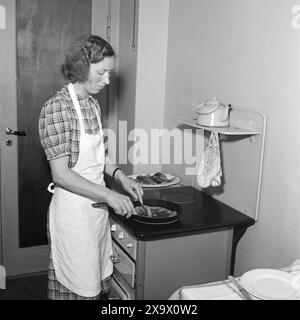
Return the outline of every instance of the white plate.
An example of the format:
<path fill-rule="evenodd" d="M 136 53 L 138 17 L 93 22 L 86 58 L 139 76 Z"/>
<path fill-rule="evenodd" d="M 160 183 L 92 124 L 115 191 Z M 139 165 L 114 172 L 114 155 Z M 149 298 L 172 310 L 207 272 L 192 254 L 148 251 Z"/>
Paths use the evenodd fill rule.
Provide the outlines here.
<path fill-rule="evenodd" d="M 174 185 L 179 184 L 181 180 L 180 179 L 179 177 L 176 177 L 170 174 L 165 174 L 167 173 L 163 174 L 166 176 L 168 180 L 171 180 L 168 182 L 152 185 L 146 184 L 141 184 L 142 187 L 147 188 L 154 188 L 165 187 Z M 148 175 L 146 174 L 138 174 L 136 175 L 129 175 L 130 178 L 134 179 L 139 175 Z M 151 176 L 155 174 L 156 173 L 150 173 L 149 175 Z"/>
<path fill-rule="evenodd" d="M 247 272 L 243 274 L 240 280 L 243 287 L 251 294 L 261 299 L 270 300 L 287 300 L 298 299 L 298 292 L 296 288 L 292 284 L 292 275 L 282 271 L 271 269 L 256 269 Z"/>

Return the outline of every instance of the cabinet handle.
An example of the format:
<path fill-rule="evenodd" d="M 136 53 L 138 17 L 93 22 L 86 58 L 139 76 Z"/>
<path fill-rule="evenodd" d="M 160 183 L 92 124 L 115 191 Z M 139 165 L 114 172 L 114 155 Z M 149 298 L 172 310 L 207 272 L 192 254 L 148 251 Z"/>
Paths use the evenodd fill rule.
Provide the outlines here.
<path fill-rule="evenodd" d="M 116 263 L 120 263 L 120 256 L 116 253 L 114 253 L 114 254 L 110 256 L 111 261 L 115 264 Z"/>
<path fill-rule="evenodd" d="M 135 51 L 136 47 L 136 42 L 135 44 L 136 38 L 135 40 L 136 36 L 136 14 L 137 4 L 136 0 L 134 0 L 134 2 L 133 7 L 134 5 L 133 14 L 133 22 L 132 39 L 132 43 L 131 47 L 132 51 Z"/>

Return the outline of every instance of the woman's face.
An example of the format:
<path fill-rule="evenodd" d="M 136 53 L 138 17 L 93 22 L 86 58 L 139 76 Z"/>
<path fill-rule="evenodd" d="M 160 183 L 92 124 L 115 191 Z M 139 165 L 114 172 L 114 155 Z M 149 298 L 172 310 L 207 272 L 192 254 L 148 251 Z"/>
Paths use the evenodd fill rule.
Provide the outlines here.
<path fill-rule="evenodd" d="M 110 75 L 114 68 L 115 58 L 113 57 L 105 57 L 101 62 L 95 63 L 90 64 L 90 69 L 87 81 L 83 82 L 82 85 L 83 89 L 89 94 L 96 94 L 101 90 L 107 85 L 110 83 Z"/>

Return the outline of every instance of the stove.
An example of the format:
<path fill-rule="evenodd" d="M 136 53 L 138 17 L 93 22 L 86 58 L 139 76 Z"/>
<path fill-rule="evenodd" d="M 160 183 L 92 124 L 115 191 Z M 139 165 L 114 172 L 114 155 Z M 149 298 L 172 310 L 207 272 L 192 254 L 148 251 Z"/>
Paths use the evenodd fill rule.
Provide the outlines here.
<path fill-rule="evenodd" d="M 110 211 L 111 230 L 114 248 L 114 266 L 113 283 L 118 292 L 123 292 L 122 299 L 167 299 L 177 289 L 183 286 L 223 280 L 230 274 L 234 274 L 235 253 L 238 242 L 249 226 L 254 224 L 255 220 L 234 209 L 191 186 L 179 186 L 166 188 L 144 189 L 144 199 L 160 199 L 178 204 L 181 208 L 178 219 L 174 222 L 160 225 L 144 224 L 131 218 L 127 219 Z"/>

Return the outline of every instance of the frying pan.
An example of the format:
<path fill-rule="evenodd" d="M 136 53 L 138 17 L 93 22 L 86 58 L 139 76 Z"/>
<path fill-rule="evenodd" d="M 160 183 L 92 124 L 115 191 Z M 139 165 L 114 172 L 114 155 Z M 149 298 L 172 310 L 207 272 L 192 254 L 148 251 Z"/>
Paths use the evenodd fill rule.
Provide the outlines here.
<path fill-rule="evenodd" d="M 171 216 L 165 217 L 165 214 L 163 217 L 157 216 L 158 217 L 153 217 L 138 215 L 133 215 L 128 219 L 132 219 L 141 223 L 152 224 L 165 224 L 172 223 L 178 220 L 179 213 L 181 212 L 181 208 L 179 205 L 172 202 L 162 200 L 158 199 L 144 199 L 143 204 L 148 206 L 151 207 L 161 207 L 172 211 L 176 213 L 175 214 Z M 106 203 L 94 203 L 92 206 L 96 208 L 102 206 Z M 142 206 L 141 205 L 141 204 L 138 200 L 133 202 L 134 207 Z"/>
<path fill-rule="evenodd" d="M 151 207 L 161 207 L 172 211 L 176 213 L 175 214 L 171 216 L 165 217 L 165 214 L 163 217 L 157 216 L 158 217 L 153 217 L 138 215 L 132 215 L 131 217 L 132 219 L 142 223 L 155 224 L 165 224 L 174 222 L 178 220 L 178 216 L 181 211 L 181 207 L 180 206 L 176 204 L 171 202 L 158 199 L 145 199 L 143 202 L 144 205 Z M 140 205 L 142 204 L 138 201 L 134 201 L 136 202 L 133 202 L 134 207 L 142 206 Z"/>

